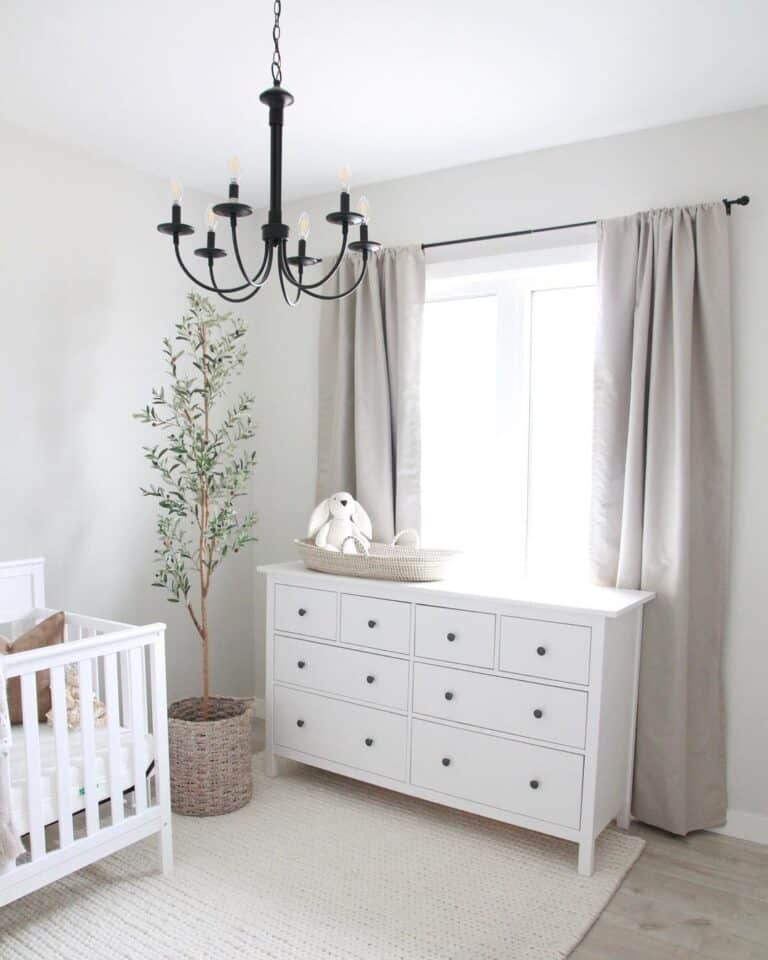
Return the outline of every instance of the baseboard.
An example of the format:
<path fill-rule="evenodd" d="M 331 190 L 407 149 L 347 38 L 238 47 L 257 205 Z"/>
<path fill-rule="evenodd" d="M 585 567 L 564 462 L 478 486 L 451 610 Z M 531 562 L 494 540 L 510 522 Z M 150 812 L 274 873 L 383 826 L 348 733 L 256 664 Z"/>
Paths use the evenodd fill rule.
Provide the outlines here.
<path fill-rule="evenodd" d="M 711 831 L 724 835 L 768 845 L 768 816 L 732 809 L 728 809 L 726 825 Z"/>
<path fill-rule="evenodd" d="M 253 716 L 258 719 L 264 719 L 266 715 L 266 706 L 264 698 L 253 698 Z"/>

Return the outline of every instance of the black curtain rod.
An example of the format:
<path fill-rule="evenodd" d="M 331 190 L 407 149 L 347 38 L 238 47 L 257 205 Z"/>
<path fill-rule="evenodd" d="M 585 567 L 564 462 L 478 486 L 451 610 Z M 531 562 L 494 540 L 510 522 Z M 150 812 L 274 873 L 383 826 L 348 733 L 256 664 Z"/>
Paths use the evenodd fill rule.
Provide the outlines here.
<path fill-rule="evenodd" d="M 482 241 L 537 234 L 594 225 L 599 221 L 590 219 L 589 221 L 576 222 L 552 226 L 519 230 L 488 235 L 427 243 L 421 245 L 422 251 L 432 248 L 459 244 L 472 243 Z M 735 199 L 723 199 L 727 215 L 731 214 L 732 205 L 746 206 L 750 201 L 749 196 L 743 195 Z"/>

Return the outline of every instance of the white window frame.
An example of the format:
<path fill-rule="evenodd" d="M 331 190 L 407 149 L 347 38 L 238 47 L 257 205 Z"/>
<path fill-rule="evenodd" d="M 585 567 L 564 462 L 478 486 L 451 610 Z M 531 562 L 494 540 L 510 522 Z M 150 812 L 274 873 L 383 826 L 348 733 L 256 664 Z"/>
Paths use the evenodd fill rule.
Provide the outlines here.
<path fill-rule="evenodd" d="M 531 432 L 530 412 L 532 355 L 531 318 L 532 297 L 538 291 L 556 288 L 594 286 L 596 281 L 597 243 L 582 243 L 549 249 L 525 251 L 504 255 L 435 263 L 427 265 L 426 302 L 430 303 L 449 300 L 496 297 L 498 305 L 497 346 L 497 423 L 507 425 L 506 430 L 510 435 L 509 446 L 502 445 L 509 459 L 511 525 L 507 530 L 513 542 L 520 544 L 519 555 L 506 573 L 523 577 L 528 575 L 530 456 Z"/>

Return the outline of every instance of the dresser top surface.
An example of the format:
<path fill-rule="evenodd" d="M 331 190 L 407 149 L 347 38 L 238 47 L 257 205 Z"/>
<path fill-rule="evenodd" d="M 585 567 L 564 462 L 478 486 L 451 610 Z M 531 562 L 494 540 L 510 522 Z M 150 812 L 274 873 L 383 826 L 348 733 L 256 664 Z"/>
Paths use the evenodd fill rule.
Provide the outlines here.
<path fill-rule="evenodd" d="M 463 597 L 474 602 L 484 600 L 546 608 L 554 608 L 607 617 L 617 617 L 654 599 L 655 594 L 651 592 L 562 583 L 546 583 L 539 581 L 514 580 L 498 574 L 484 575 L 469 571 L 448 580 L 423 583 L 411 583 L 354 577 L 345 577 L 308 570 L 300 561 L 286 563 L 259 565 L 257 571 L 284 583 L 300 583 L 306 586 L 381 596 L 387 595 L 415 602 L 452 602 Z"/>

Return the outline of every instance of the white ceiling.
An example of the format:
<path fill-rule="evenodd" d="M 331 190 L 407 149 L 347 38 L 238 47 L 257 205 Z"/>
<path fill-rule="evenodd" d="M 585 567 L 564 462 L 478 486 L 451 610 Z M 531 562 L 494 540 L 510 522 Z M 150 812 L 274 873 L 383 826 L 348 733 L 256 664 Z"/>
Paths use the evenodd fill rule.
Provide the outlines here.
<path fill-rule="evenodd" d="M 354 183 L 372 182 L 518 152 L 768 103 L 768 3 L 762 0 L 464 0 L 282 0 L 284 85 L 297 99 L 286 115 L 286 193 L 289 199 L 336 190 L 339 166 L 350 164 Z M 257 96 L 270 83 L 272 0 L 34 0 L 0 0 L 0 117 L 124 161 L 139 168 L 220 194 L 228 181 L 228 157 L 235 152 L 242 158 L 244 198 L 262 206 L 267 185 L 267 113 Z"/>

